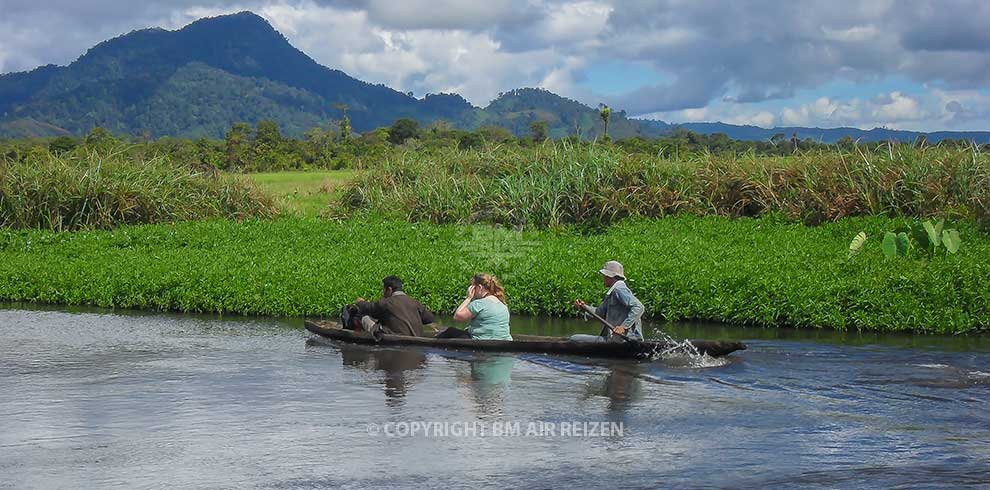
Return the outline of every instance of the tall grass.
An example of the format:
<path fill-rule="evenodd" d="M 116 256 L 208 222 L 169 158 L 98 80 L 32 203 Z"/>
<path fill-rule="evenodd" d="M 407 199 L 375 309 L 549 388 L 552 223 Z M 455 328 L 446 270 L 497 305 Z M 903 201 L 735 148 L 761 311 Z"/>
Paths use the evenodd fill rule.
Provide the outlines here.
<path fill-rule="evenodd" d="M 986 220 L 990 215 L 990 155 L 966 149 L 934 147 L 887 146 L 800 154 L 787 157 L 703 154 L 671 159 L 662 155 L 626 154 L 608 145 L 570 146 L 565 143 L 549 143 L 534 148 L 492 147 L 476 150 L 449 150 L 425 154 L 411 152 L 391 157 L 351 183 L 339 203 L 348 210 L 371 209 L 399 214 L 406 219 L 443 223 L 483 222 L 540 227 L 569 224 L 606 225 L 630 216 L 657 217 L 681 213 L 735 217 L 775 213 L 810 225 L 852 216 L 928 217 L 941 216 Z"/>
<path fill-rule="evenodd" d="M 137 162 L 119 150 L 76 152 L 60 156 L 38 151 L 20 162 L 0 158 L 0 227 L 21 228 L 40 228 L 58 231 L 105 228 L 129 224 L 168 222 L 216 217 L 236 219 L 274 216 L 277 210 L 271 199 L 246 182 L 175 163 L 166 157 L 158 156 Z"/>

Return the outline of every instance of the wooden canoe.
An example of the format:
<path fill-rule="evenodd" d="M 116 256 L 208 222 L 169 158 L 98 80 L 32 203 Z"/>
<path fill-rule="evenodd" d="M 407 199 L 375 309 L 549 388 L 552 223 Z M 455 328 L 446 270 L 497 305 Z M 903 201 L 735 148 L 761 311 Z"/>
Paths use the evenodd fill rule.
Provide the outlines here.
<path fill-rule="evenodd" d="M 424 346 L 452 349 L 510 352 L 521 352 L 563 354 L 593 357 L 620 358 L 643 358 L 656 355 L 669 348 L 667 344 L 648 341 L 631 343 L 627 342 L 610 342 L 606 343 L 574 342 L 562 337 L 535 336 L 513 334 L 513 341 L 489 340 L 480 340 L 459 338 L 443 339 L 386 334 L 377 339 L 369 332 L 342 329 L 338 322 L 305 320 L 305 329 L 322 337 L 350 343 L 364 344 Z M 738 350 L 747 349 L 744 343 L 732 341 L 720 341 L 692 340 L 692 344 L 702 353 L 714 357 L 724 356 Z"/>

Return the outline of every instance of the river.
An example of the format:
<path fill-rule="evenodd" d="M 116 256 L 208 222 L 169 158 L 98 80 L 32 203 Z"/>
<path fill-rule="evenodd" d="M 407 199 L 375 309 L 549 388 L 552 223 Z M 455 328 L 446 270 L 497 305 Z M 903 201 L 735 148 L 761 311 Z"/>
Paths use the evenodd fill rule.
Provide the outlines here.
<path fill-rule="evenodd" d="M 863 334 L 696 325 L 665 326 L 672 335 L 745 340 L 750 348 L 720 362 L 694 363 L 684 359 L 650 362 L 608 361 L 534 355 L 496 355 L 436 350 L 357 347 L 312 341 L 299 320 L 139 313 L 7 305 L 0 310 L 0 488 L 193 488 L 594 488 L 911 488 L 990 487 L 990 338 Z M 572 320 L 515 319 L 514 330 L 555 335 L 596 330 L 593 325 Z"/>

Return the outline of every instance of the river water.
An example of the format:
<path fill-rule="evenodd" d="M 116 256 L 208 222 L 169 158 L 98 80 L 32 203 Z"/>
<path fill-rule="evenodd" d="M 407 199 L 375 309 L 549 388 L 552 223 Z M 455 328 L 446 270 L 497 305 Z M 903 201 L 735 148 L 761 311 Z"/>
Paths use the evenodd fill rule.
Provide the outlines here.
<path fill-rule="evenodd" d="M 692 325 L 667 328 L 672 335 L 745 340 L 750 347 L 723 362 L 691 363 L 684 359 L 650 362 L 607 361 L 533 355 L 494 355 L 436 350 L 367 348 L 312 341 L 298 319 L 237 318 L 47 309 L 8 305 L 0 311 L 0 488 L 442 488 L 829 488 L 877 488 L 990 487 L 990 338 L 847 334 Z M 592 324 L 519 318 L 513 329 L 529 333 L 558 334 L 597 330 Z"/>

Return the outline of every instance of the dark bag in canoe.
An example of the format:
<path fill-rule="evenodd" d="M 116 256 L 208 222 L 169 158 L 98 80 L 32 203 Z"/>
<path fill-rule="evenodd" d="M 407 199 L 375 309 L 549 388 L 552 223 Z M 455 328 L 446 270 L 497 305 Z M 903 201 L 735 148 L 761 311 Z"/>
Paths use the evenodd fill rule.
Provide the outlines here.
<path fill-rule="evenodd" d="M 342 307 L 340 315 L 341 325 L 346 329 L 356 331 L 362 331 L 361 318 L 357 306 L 353 304 L 349 304 Z"/>

